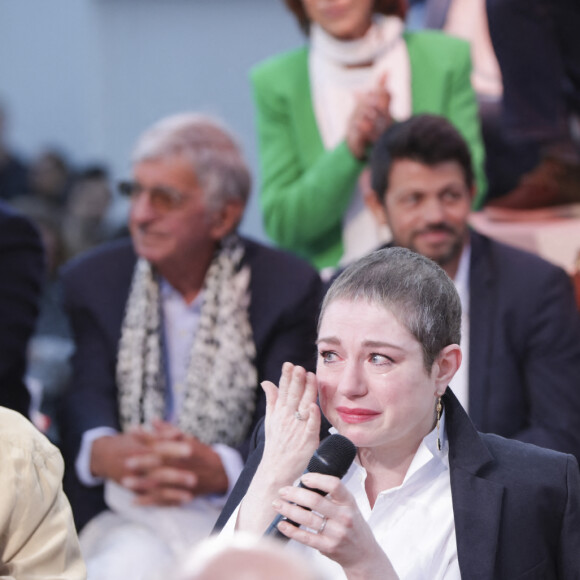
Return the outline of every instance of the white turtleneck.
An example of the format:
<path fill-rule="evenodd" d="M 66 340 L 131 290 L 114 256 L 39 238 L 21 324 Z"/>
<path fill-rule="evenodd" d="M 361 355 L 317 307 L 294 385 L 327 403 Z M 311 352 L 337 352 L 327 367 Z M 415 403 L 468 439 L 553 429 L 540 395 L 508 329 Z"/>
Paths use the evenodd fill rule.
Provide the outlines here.
<path fill-rule="evenodd" d="M 387 75 L 386 85 L 391 95 L 391 115 L 398 120 L 403 120 L 411 116 L 411 75 L 408 51 L 403 38 L 404 22 L 399 18 L 376 15 L 370 28 L 363 38 L 350 41 L 341 41 L 326 33 L 320 26 L 313 24 L 311 31 L 311 46 L 309 54 L 309 70 L 315 116 L 325 149 L 332 149 L 345 139 L 348 121 L 355 107 L 357 94 L 368 91 L 374 87 L 383 73 Z M 388 229 L 379 225 L 364 202 L 361 188 L 357 187 L 343 221 L 343 239 L 344 251 L 341 263 L 345 264 L 371 251 L 390 238 Z"/>

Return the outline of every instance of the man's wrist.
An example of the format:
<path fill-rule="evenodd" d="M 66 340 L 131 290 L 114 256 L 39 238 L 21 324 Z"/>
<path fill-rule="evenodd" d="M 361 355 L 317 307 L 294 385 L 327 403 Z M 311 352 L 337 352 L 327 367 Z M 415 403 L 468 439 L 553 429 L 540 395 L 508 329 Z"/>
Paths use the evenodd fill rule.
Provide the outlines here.
<path fill-rule="evenodd" d="M 91 463 L 93 452 L 93 443 L 100 438 L 107 436 L 114 436 L 118 434 L 116 429 L 109 427 L 96 427 L 83 433 L 81 440 L 80 448 L 75 461 L 75 471 L 80 481 L 87 486 L 95 486 L 103 483 L 103 478 L 94 476 L 91 471 Z"/>
<path fill-rule="evenodd" d="M 106 478 L 107 476 L 106 462 L 107 453 L 106 449 L 109 444 L 110 440 L 115 437 L 112 435 L 106 435 L 95 439 L 92 443 L 90 462 L 90 472 L 93 477 L 102 478 Z"/>

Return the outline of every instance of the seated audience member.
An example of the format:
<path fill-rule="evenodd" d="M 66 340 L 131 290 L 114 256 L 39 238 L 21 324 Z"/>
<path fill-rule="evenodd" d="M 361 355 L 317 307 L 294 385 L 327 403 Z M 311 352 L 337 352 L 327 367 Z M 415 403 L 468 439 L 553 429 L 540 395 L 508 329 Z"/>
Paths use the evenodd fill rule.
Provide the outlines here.
<path fill-rule="evenodd" d="M 272 539 L 254 535 L 240 533 L 231 538 L 214 536 L 203 541 L 186 557 L 172 578 L 176 580 L 303 580 L 323 580 L 327 577 L 320 574 L 311 563 L 302 562 L 284 549 L 283 545 Z"/>
<path fill-rule="evenodd" d="M 395 120 L 404 120 L 414 113 L 429 112 L 444 115 L 459 129 L 469 143 L 482 196 L 485 188 L 484 152 L 475 96 L 470 80 L 471 62 L 468 42 L 436 32 L 408 32 L 404 30 L 405 0 L 284 0 L 308 36 L 308 45 L 270 58 L 252 71 L 254 99 L 256 103 L 262 184 L 261 201 L 266 231 L 277 244 L 309 259 L 319 270 L 345 264 L 369 252 L 388 239 L 388 230 L 378 227 L 366 205 L 369 149 L 384 130 Z"/>
<path fill-rule="evenodd" d="M 99 248 L 67 265 L 62 274 L 64 301 L 76 341 L 71 384 L 63 399 L 61 436 L 72 478 L 67 489 L 80 528 L 92 518 L 80 537 L 91 579 L 144 578 L 211 531 L 228 491 L 239 474 L 252 429 L 266 408 L 260 381 L 276 378 L 285 359 L 309 366 L 314 363 L 312 349 L 321 285 L 317 272 L 298 258 L 245 239 L 236 233 L 250 190 L 250 174 L 238 148 L 226 130 L 212 120 L 197 114 L 181 114 L 161 120 L 141 136 L 134 151 L 133 181 L 125 183 L 121 189 L 131 196 L 130 222 L 131 240 L 116 241 Z"/>
<path fill-rule="evenodd" d="M 472 83 L 477 99 L 483 139 L 485 147 L 485 171 L 487 179 L 487 188 L 484 204 L 491 198 L 507 193 L 510 176 L 514 169 L 513 153 L 507 140 L 501 118 L 503 87 L 501 73 L 491 40 L 485 0 L 410 0 L 410 6 L 407 22 L 411 28 L 420 28 L 441 29 L 448 34 L 467 40 L 470 44 L 473 67 L 471 77 Z"/>
<path fill-rule="evenodd" d="M 66 260 L 65 246 L 61 233 L 60 221 L 44 204 L 24 203 L 18 206 L 33 223 L 39 231 L 43 246 L 46 266 L 46 275 L 40 299 L 39 313 L 34 332 L 28 344 L 26 383 L 31 393 L 30 417 L 34 424 L 54 442 L 58 443 L 58 431 L 55 419 L 56 406 L 63 391 L 68 384 L 70 375 L 70 356 L 73 349 L 73 342 L 68 322 L 63 310 L 61 300 L 58 273 Z"/>
<path fill-rule="evenodd" d="M 371 162 L 376 216 L 391 227 L 394 245 L 406 247 L 436 261 L 454 281 L 462 301 L 463 349 L 464 363 L 450 385 L 478 429 L 580 456 L 580 319 L 570 278 L 562 269 L 536 256 L 497 242 L 470 229 L 468 223 L 471 202 L 475 191 L 469 151 L 460 134 L 444 118 L 423 114 L 393 127 L 381 136 L 373 152 Z"/>
<path fill-rule="evenodd" d="M 490 34 L 502 73 L 504 89 L 501 120 L 506 146 L 503 152 L 509 188 L 509 194 L 490 201 L 490 205 L 512 209 L 533 209 L 580 202 L 580 34 L 580 3 L 576 0 L 486 0 Z"/>
<path fill-rule="evenodd" d="M 501 74 L 491 41 L 486 10 L 486 0 L 410 0 L 409 12 L 407 18 L 408 27 L 412 29 L 440 29 L 451 35 L 464 39 L 470 43 L 473 68 L 471 76 L 472 84 L 479 102 L 491 99 L 496 100 L 502 96 L 502 83 Z"/>
<path fill-rule="evenodd" d="M 323 302 L 317 338 L 318 356 L 316 376 L 295 365 L 285 364 L 279 387 L 265 381 L 267 404 L 265 427 L 258 432 L 256 455 L 263 455 L 252 480 L 252 468 L 257 461 L 252 454 L 231 498 L 250 484 L 237 512 L 231 515 L 221 535 L 228 536 L 236 530 L 261 534 L 278 514 L 298 525 L 283 520 L 276 525 L 279 532 L 291 539 L 288 549 L 296 550 L 297 558 L 318 565 L 332 578 L 459 580 L 477 578 L 490 580 L 539 577 L 563 580 L 580 576 L 580 472 L 575 457 L 491 434 L 479 434 L 448 385 L 461 363 L 461 301 L 452 281 L 436 263 L 403 247 L 378 250 L 348 267 L 332 284 Z M 358 447 L 356 458 L 342 481 L 332 475 L 303 471 L 319 442 L 320 410 L 339 434 L 349 439 Z M 304 487 L 291 486 L 299 476 Z"/>
<path fill-rule="evenodd" d="M 29 220 L 0 201 L 0 389 L 0 405 L 16 410 L 25 415 L 29 413 L 30 396 L 25 383 L 25 378 L 28 342 L 33 333 L 38 315 L 42 284 L 45 275 L 42 242 L 38 232 Z"/>
<path fill-rule="evenodd" d="M 40 153 L 30 164 L 29 171 L 29 193 L 39 203 L 43 203 L 57 213 L 64 211 L 69 193 L 73 172 L 65 155 L 57 149 L 49 148 Z"/>
<path fill-rule="evenodd" d="M 27 169 L 25 165 L 11 150 L 5 138 L 6 120 L 6 114 L 1 102 L 0 104 L 0 200 L 11 200 L 25 194 L 27 190 Z"/>
<path fill-rule="evenodd" d="M 62 222 L 63 224 L 62 231 L 66 247 L 67 257 L 71 258 L 105 241 L 105 218 L 112 199 L 107 170 L 97 165 L 88 167 L 78 174 L 72 182 Z"/>
<path fill-rule="evenodd" d="M 41 579 L 52 580 L 82 580 L 86 578 L 86 570 L 82 558 L 70 506 L 62 488 L 63 460 L 58 450 L 31 423 L 15 412 L 0 407 L 0 458 L 2 462 L 0 481 L 2 492 L 2 503 L 0 510 L 0 577 L 9 580 Z"/>

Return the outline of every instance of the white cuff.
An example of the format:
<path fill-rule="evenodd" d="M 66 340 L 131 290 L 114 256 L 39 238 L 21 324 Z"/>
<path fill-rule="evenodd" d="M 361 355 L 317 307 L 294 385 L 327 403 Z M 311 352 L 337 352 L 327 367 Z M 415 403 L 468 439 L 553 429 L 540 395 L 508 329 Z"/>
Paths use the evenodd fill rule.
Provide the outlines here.
<path fill-rule="evenodd" d="M 109 427 L 97 427 L 84 432 L 82 437 L 80 449 L 75 462 L 75 467 L 78 478 L 84 485 L 93 487 L 102 484 L 105 478 L 96 477 L 92 475 L 90 467 L 93 442 L 97 439 L 106 436 L 118 435 L 118 431 Z"/>

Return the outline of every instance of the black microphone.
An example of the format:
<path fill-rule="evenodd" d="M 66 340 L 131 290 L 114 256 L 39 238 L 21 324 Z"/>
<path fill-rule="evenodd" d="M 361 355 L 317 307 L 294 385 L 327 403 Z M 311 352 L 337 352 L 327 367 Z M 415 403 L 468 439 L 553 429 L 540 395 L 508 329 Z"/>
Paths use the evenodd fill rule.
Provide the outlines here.
<path fill-rule="evenodd" d="M 312 456 L 304 473 L 312 472 L 335 476 L 341 478 L 344 476 L 350 467 L 356 455 L 357 450 L 354 444 L 347 438 L 339 434 L 333 434 L 323 440 L 319 447 Z M 271 536 L 281 540 L 287 541 L 288 537 L 283 534 L 277 529 L 277 525 L 282 521 L 286 521 L 298 527 L 298 524 L 279 514 L 274 519 L 264 534 L 266 536 Z M 300 482 L 297 486 L 313 491 L 322 495 L 327 495 L 324 491 L 317 489 L 307 487 Z"/>

